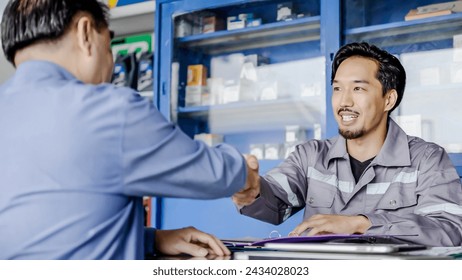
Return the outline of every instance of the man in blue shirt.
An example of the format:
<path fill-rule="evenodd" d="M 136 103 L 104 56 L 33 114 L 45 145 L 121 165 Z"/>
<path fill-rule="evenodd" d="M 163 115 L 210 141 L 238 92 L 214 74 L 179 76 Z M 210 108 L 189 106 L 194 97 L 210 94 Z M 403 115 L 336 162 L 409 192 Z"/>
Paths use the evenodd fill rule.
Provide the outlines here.
<path fill-rule="evenodd" d="M 16 73 L 0 89 L 0 232 L 0 259 L 139 259 L 156 250 L 166 254 L 188 253 L 194 256 L 204 256 L 208 254 L 226 255 L 230 253 L 217 238 L 192 228 L 164 231 L 144 230 L 142 196 L 163 196 L 208 199 L 230 196 L 246 184 L 246 166 L 244 158 L 232 147 L 223 145 L 213 148 L 192 140 L 175 126 L 166 121 L 151 103 L 129 88 L 117 88 L 107 82 L 111 77 L 113 65 L 107 17 L 107 7 L 95 0 L 46 0 L 38 1 L 12 0 L 7 4 L 2 21 L 2 47 L 7 58 L 16 68 Z"/>

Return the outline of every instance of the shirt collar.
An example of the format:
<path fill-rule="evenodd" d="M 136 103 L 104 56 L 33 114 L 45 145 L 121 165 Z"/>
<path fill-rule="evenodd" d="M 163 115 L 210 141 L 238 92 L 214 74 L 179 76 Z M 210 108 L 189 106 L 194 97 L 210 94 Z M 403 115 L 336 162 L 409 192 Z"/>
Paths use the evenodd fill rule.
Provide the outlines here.
<path fill-rule="evenodd" d="M 408 166 L 411 164 L 408 140 L 408 136 L 396 123 L 393 119 L 389 118 L 388 123 L 388 129 L 386 138 L 382 147 L 378 154 L 373 161 L 373 163 L 383 166 Z M 326 157 L 326 167 L 331 159 L 338 158 L 348 159 L 348 155 L 346 145 L 346 141 L 344 137 L 339 135 L 331 139 L 333 143 Z"/>
<path fill-rule="evenodd" d="M 54 79 L 58 78 L 66 80 L 74 80 L 76 79 L 71 73 L 61 66 L 52 62 L 48 61 L 38 60 L 31 60 L 22 63 L 17 67 L 16 72 L 14 76 L 14 82 L 21 83 L 27 82 L 28 83 L 37 81 L 45 79 L 54 78 Z"/>

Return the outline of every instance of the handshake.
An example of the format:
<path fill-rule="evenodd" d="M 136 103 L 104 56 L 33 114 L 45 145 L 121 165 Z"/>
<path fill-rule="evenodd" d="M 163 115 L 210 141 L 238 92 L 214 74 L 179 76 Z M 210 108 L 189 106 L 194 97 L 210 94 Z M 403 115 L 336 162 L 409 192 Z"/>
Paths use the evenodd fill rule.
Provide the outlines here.
<path fill-rule="evenodd" d="M 298 236 L 307 235 L 309 236 L 327 234 L 363 234 L 370 228 L 372 224 L 366 216 L 362 215 L 350 215 L 328 214 L 315 214 L 306 218 L 289 233 L 289 236 Z M 232 199 L 236 206 L 240 208 L 252 204 L 260 194 L 260 177 L 258 173 L 259 166 L 258 161 L 254 155 L 245 155 L 247 166 L 247 170 L 248 174 L 245 186 L 238 192 L 233 195 Z"/>
<path fill-rule="evenodd" d="M 258 161 L 256 157 L 252 155 L 244 155 L 247 165 L 247 178 L 245 186 L 238 192 L 233 195 L 232 199 L 236 206 L 241 207 L 246 206 L 254 202 L 256 198 L 260 193 L 260 184 L 259 169 L 259 165 Z"/>

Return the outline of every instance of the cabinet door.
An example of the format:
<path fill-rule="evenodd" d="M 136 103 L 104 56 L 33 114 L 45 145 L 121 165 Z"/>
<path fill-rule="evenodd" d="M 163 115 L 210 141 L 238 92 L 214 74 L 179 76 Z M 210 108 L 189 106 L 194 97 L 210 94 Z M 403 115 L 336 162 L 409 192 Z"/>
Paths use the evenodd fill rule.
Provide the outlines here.
<path fill-rule="evenodd" d="M 263 174 L 280 163 L 297 144 L 308 139 L 326 137 L 326 83 L 328 79 L 326 64 L 330 64 L 321 32 L 327 32 L 327 28 L 321 28 L 321 0 L 263 1 L 158 1 L 156 12 L 156 51 L 158 80 L 156 86 L 159 110 L 189 135 L 214 140 L 219 139 L 234 146 L 242 153 L 256 153 L 260 158 L 260 172 Z M 223 238 L 248 236 L 265 237 L 274 229 L 286 236 L 303 218 L 300 212 L 280 226 L 269 225 L 238 214 L 230 198 L 210 201 L 202 201 L 183 199 L 163 199 L 162 228 L 174 228 L 192 225 Z"/>
<path fill-rule="evenodd" d="M 443 146 L 449 153 L 460 174 L 462 170 L 462 124 L 460 120 L 462 116 L 459 106 L 462 100 L 462 12 L 462 2 L 456 5 L 449 10 L 446 2 L 437 0 L 417 1 L 372 1 L 344 0 L 344 42 L 365 41 L 386 49 L 397 56 L 402 62 L 407 74 L 407 83 L 402 102 L 392 115 L 406 132 Z M 440 6 L 432 6 L 433 10 L 442 9 L 439 13 L 427 14 L 423 13 L 420 19 L 405 19 L 411 10 L 420 11 L 428 10 L 428 5 L 440 3 Z"/>

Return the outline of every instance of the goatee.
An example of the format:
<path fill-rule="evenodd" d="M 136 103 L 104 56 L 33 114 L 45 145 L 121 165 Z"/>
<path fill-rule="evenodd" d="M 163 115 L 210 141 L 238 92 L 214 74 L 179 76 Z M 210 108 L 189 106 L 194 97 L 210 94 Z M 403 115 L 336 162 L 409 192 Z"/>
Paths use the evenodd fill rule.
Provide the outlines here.
<path fill-rule="evenodd" d="M 352 140 L 350 139 L 356 139 L 362 137 L 365 133 L 365 131 L 363 130 L 352 131 L 350 130 L 343 130 L 339 128 L 338 133 L 346 139 Z"/>

